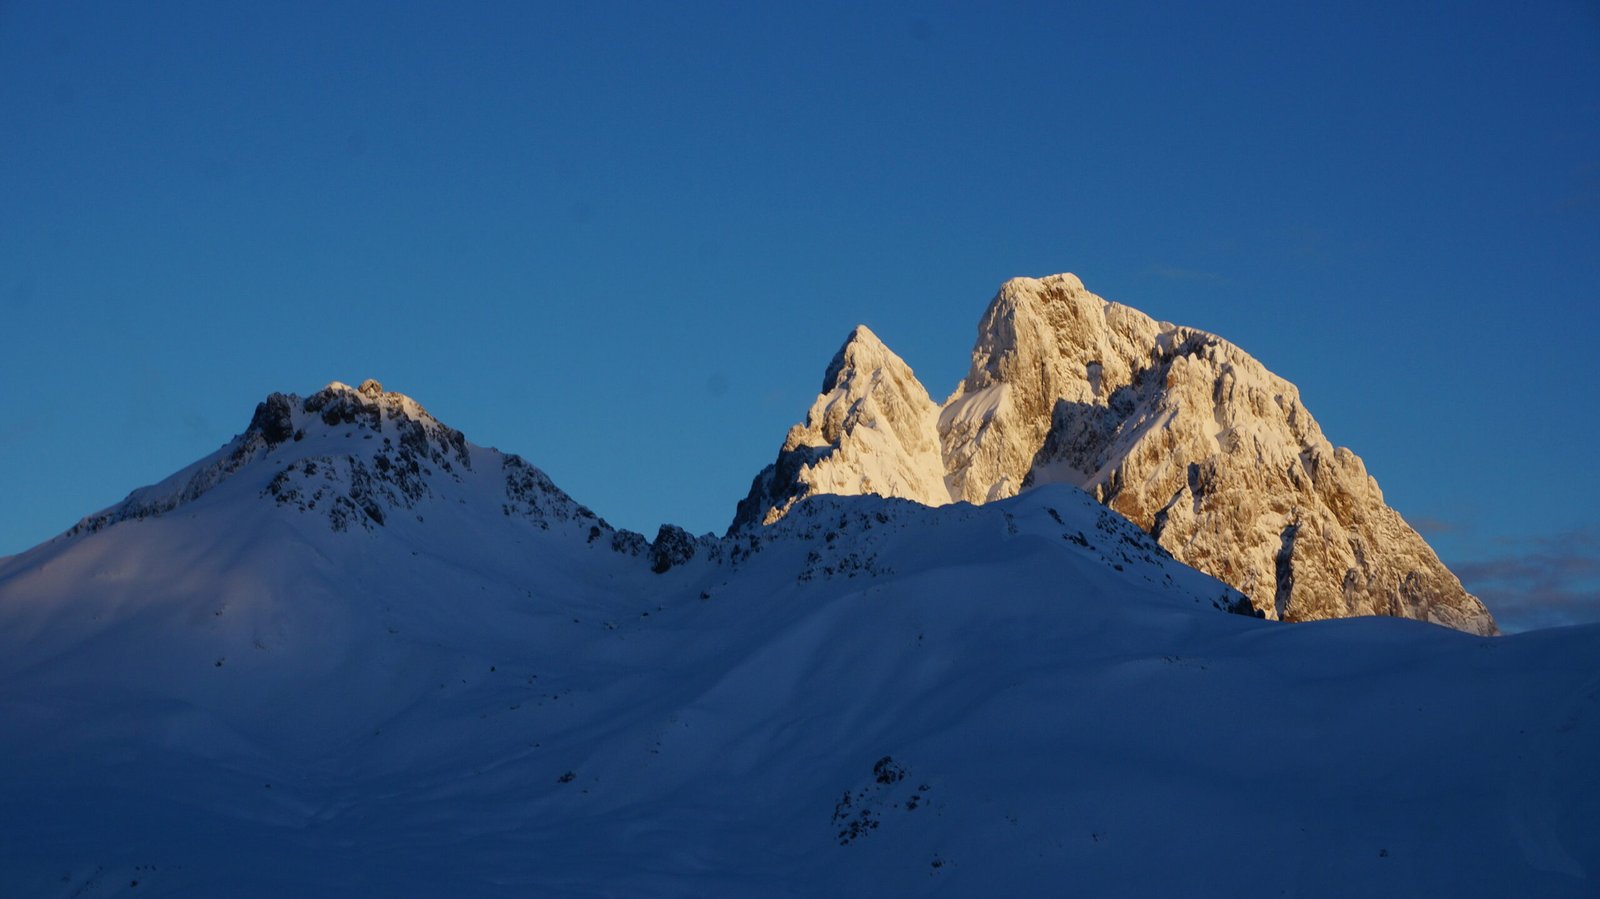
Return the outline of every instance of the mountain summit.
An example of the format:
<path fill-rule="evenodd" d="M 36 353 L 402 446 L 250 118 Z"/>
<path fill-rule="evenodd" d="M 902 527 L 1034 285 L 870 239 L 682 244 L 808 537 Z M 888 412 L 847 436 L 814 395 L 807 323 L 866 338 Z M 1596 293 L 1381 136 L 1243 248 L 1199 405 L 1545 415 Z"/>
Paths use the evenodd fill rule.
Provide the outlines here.
<path fill-rule="evenodd" d="M 791 427 L 776 462 L 758 477 L 749 496 L 739 504 L 735 520 L 769 524 L 786 514 L 794 502 L 814 494 L 858 495 L 871 494 L 909 499 L 930 506 L 948 503 L 937 428 L 939 409 L 907 364 L 863 325 L 855 328 L 827 368 L 821 392 L 808 414 L 806 424 Z"/>
<path fill-rule="evenodd" d="M 1497 632 L 1491 616 L 1392 508 L 1353 451 L 1331 445 L 1301 402 L 1297 388 L 1216 334 L 1156 321 L 1135 309 L 1096 297 L 1071 273 L 1039 279 L 1017 278 L 1004 283 L 979 322 L 969 374 L 937 409 L 903 362 L 861 327 L 830 364 L 824 390 L 803 424 L 792 428 L 776 462 L 757 476 L 732 525 L 732 531 L 776 520 L 799 498 L 816 493 L 880 493 L 930 504 L 994 502 L 1041 483 L 1062 482 L 1079 486 L 1150 533 L 1175 557 L 1240 589 L 1263 617 L 1299 621 L 1366 615 L 1418 618 L 1480 635 Z"/>
<path fill-rule="evenodd" d="M 601 537 L 637 554 L 645 544 L 641 535 L 616 530 L 554 485 L 542 471 L 517 456 L 470 444 L 459 431 L 440 422 L 413 399 L 368 378 L 357 389 L 337 380 L 306 397 L 275 392 L 257 405 L 247 428 L 218 450 L 156 484 L 133 491 L 123 502 L 81 520 L 65 536 L 95 533 L 115 524 L 160 516 L 201 501 L 264 500 L 324 519 L 331 531 L 371 530 L 409 519 L 420 525 L 426 512 L 458 514 L 444 499 L 475 511 L 483 509 L 521 519 L 546 532 L 559 523 L 580 531 L 592 528 L 590 543 Z"/>

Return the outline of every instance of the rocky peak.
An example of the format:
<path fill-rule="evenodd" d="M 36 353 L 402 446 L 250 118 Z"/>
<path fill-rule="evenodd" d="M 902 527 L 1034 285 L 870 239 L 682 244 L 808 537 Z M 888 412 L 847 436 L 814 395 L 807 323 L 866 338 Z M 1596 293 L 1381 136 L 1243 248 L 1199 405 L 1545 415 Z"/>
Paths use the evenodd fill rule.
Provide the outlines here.
<path fill-rule="evenodd" d="M 403 393 L 386 391 L 378 381 L 367 378 L 357 389 L 335 380 L 305 399 L 304 410 L 317 414 L 328 427 L 344 424 L 361 424 L 382 431 L 385 422 L 414 422 L 429 430 L 443 429 L 449 430 L 416 401 Z"/>
<path fill-rule="evenodd" d="M 930 506 L 949 502 L 940 455 L 937 427 L 938 408 L 909 366 L 863 325 L 853 330 L 828 366 L 821 393 L 809 411 L 805 422 L 790 429 L 776 462 L 758 474 L 746 499 L 740 503 L 730 531 L 747 525 L 772 523 L 783 516 L 794 502 L 813 493 L 844 495 L 873 494 L 911 499 Z"/>
<path fill-rule="evenodd" d="M 270 501 L 279 507 L 325 518 L 334 531 L 375 530 L 407 518 L 422 522 L 428 504 L 443 499 L 454 509 L 480 508 L 484 514 L 528 523 L 543 531 L 558 529 L 584 536 L 585 541 L 637 555 L 645 543 L 641 536 L 615 530 L 554 485 L 542 471 L 518 457 L 470 445 L 460 431 L 445 425 L 407 395 L 384 390 L 379 381 L 368 379 L 357 388 L 335 381 L 306 397 L 274 392 L 256 406 L 247 429 L 212 454 L 159 483 L 133 492 L 122 503 L 82 520 L 68 534 L 92 533 L 122 521 L 159 516 L 197 500 L 226 483 L 242 487 L 251 498 Z"/>
<path fill-rule="evenodd" d="M 328 428 L 344 425 L 358 425 L 382 432 L 385 422 L 414 422 L 428 430 L 449 430 L 414 400 L 402 393 L 385 391 L 378 381 L 367 378 L 358 389 L 336 380 L 305 398 L 290 394 L 274 393 L 258 405 L 246 433 L 258 435 L 271 446 L 292 439 L 302 439 L 304 426 L 315 425 L 304 413 L 312 413 Z"/>
<path fill-rule="evenodd" d="M 870 373 L 886 367 L 909 371 L 909 367 L 884 344 L 866 325 L 862 324 L 852 330 L 829 364 L 824 375 L 821 393 L 826 394 L 841 386 L 841 379 L 849 379 L 863 372 Z"/>
<path fill-rule="evenodd" d="M 1156 537 L 1175 557 L 1242 590 L 1264 616 L 1296 620 L 1379 614 L 1418 618 L 1477 633 L 1494 633 L 1493 619 L 1392 509 L 1355 453 L 1331 445 L 1301 403 L 1298 391 L 1239 348 L 1216 335 L 1163 322 L 1093 294 L 1072 274 L 1015 279 L 1003 284 L 980 320 L 968 374 L 942 406 L 931 410 L 910 401 L 892 415 L 887 397 L 916 396 L 905 381 L 880 376 L 865 388 L 844 384 L 853 356 L 847 342 L 805 424 L 792 429 L 777 464 L 763 471 L 734 524 L 780 518 L 796 499 L 815 493 L 884 493 L 936 504 L 952 500 L 979 503 L 1002 499 L 1036 484 L 1062 482 L 1079 486 Z M 925 489 L 932 480 L 929 456 L 921 451 L 926 417 L 931 417 L 945 490 Z M 889 494 L 876 472 L 915 471 L 924 489 Z M 905 365 L 874 338 L 860 352 Z M 866 443 L 867 421 L 874 433 L 892 432 L 900 438 Z M 875 371 L 900 371 L 884 363 Z"/>
<path fill-rule="evenodd" d="M 1004 283 L 980 321 L 968 375 L 946 402 L 940 421 L 941 442 L 953 498 L 981 503 L 1015 494 L 1022 488 L 1038 449 L 1051 429 L 1053 413 L 1058 403 L 1084 407 L 1106 405 L 1115 391 L 1131 382 L 1136 371 L 1146 367 L 1153 347 L 1176 329 L 1128 307 L 1110 303 L 1087 291 L 1076 276 L 1064 274 L 1041 279 L 1016 278 Z"/>
<path fill-rule="evenodd" d="M 806 434 L 807 445 L 816 446 L 836 443 L 862 426 L 888 425 L 897 429 L 897 437 L 907 438 L 911 444 L 919 443 L 911 425 L 920 423 L 916 418 L 934 405 L 910 367 L 864 326 L 856 326 L 830 364 L 824 383 L 824 390 L 808 415 L 808 421 L 815 424 L 815 433 Z"/>

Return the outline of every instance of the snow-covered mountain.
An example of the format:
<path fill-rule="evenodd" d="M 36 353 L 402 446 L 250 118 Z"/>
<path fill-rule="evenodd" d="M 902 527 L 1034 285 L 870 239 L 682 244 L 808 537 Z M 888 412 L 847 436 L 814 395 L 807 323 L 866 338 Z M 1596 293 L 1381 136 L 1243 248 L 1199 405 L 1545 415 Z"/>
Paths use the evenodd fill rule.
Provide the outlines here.
<path fill-rule="evenodd" d="M 499 506 L 504 515 L 521 518 L 546 531 L 555 523 L 577 522 L 595 529 L 589 537 L 636 550 L 645 544 L 641 536 L 615 530 L 553 485 L 544 473 L 516 456 L 469 445 L 459 431 L 442 424 L 408 396 L 385 391 L 377 381 L 368 379 L 355 389 L 336 381 L 306 398 L 275 393 L 258 405 L 247 429 L 224 447 L 153 486 L 134 491 L 123 503 L 81 520 L 66 536 L 95 532 L 114 524 L 169 513 L 198 500 L 235 477 L 242 479 L 227 496 L 253 490 L 278 505 L 314 513 L 336 532 L 358 527 L 369 531 L 406 516 L 423 523 L 422 501 L 452 499 L 479 507 Z"/>
<path fill-rule="evenodd" d="M 1037 484 L 1066 483 L 1081 487 L 1152 534 L 1173 556 L 1242 590 L 1264 617 L 1296 621 L 1367 615 L 1415 618 L 1486 636 L 1497 632 L 1490 614 L 1391 507 L 1354 452 L 1328 442 L 1291 385 L 1220 336 L 1163 322 L 1090 293 L 1074 275 L 1064 274 L 1041 279 L 1019 278 L 1004 283 L 980 322 L 969 373 L 944 404 L 936 406 L 906 364 L 863 327 L 855 330 L 829 368 L 824 387 L 805 424 L 792 428 L 776 462 L 759 474 L 734 519 L 732 531 L 775 521 L 798 498 L 820 493 L 896 495 L 930 505 L 1001 500 Z"/>
<path fill-rule="evenodd" d="M 1242 594 L 1174 560 L 1143 531 L 1072 485 L 1050 484 L 984 505 L 929 506 L 874 496 L 811 495 L 769 526 L 698 538 L 664 525 L 653 540 L 608 526 L 524 460 L 469 442 L 409 399 L 372 382 L 265 400 L 244 432 L 216 453 L 0 567 L 0 896 L 481 896 L 1261 894 L 1593 895 L 1600 870 L 1598 626 L 1489 639 L 1389 617 L 1285 626 L 1248 615 Z M 843 354 L 818 419 L 850 433 L 872 417 L 928 408 L 863 332 L 857 354 Z M 913 436 L 884 433 L 855 445 L 924 451 Z M 916 472 L 885 465 L 873 482 L 914 484 Z"/>
<path fill-rule="evenodd" d="M 857 326 L 826 370 L 822 391 L 809 412 L 805 424 L 791 427 L 777 461 L 758 476 L 749 496 L 738 505 L 735 522 L 771 523 L 785 515 L 796 501 L 813 494 L 876 495 L 910 499 L 929 506 L 947 502 L 937 427 L 940 411 L 911 370 L 865 326 Z"/>

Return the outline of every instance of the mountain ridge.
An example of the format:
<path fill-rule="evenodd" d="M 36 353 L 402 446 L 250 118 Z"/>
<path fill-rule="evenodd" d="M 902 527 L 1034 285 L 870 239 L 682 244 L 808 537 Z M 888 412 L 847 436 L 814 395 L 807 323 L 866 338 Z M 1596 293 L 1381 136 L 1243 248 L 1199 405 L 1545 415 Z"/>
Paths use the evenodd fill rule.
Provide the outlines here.
<path fill-rule="evenodd" d="M 1180 877 L 1227 895 L 1306 892 L 1381 893 L 1400 882 L 1433 891 L 1591 895 L 1599 848 L 1593 665 L 1600 626 L 1491 639 L 1383 617 L 1288 626 L 1254 618 L 1240 592 L 1177 561 L 1136 525 L 1073 485 L 1053 482 L 983 505 L 813 493 L 771 524 L 716 538 L 663 525 L 654 540 L 608 528 L 522 459 L 476 445 L 375 383 L 266 399 L 238 438 L 102 519 L 0 563 L 0 894 L 102 896 L 128 891 L 192 895 L 756 895 L 945 894 L 1160 893 Z M 839 368 L 822 409 L 863 431 L 910 384 Z M 1246 864 L 1221 847 L 1241 833 L 1288 836 Z"/>
<path fill-rule="evenodd" d="M 948 501 L 990 502 L 1053 480 L 1078 485 L 1139 524 L 1178 557 L 1244 591 L 1264 616 L 1298 621 L 1375 614 L 1430 620 L 1473 633 L 1498 633 L 1491 614 L 1443 565 L 1420 535 L 1383 501 L 1382 492 L 1353 451 L 1331 445 L 1303 405 L 1298 390 L 1229 341 L 1207 332 L 1163 322 L 1094 295 L 1073 274 L 1011 279 L 1000 288 L 980 320 L 968 373 L 939 408 L 934 436 L 940 448 L 937 470 L 929 456 L 903 457 L 925 485 L 941 474 L 944 488 L 902 494 L 933 505 Z M 878 492 L 850 472 L 884 468 L 893 444 L 857 451 L 856 431 L 896 426 L 929 437 L 923 411 L 903 421 L 844 420 L 824 426 L 814 405 L 805 422 L 792 428 L 778 462 L 759 473 L 729 530 L 773 521 L 793 498 L 819 492 Z M 919 383 L 901 392 L 927 391 Z"/>

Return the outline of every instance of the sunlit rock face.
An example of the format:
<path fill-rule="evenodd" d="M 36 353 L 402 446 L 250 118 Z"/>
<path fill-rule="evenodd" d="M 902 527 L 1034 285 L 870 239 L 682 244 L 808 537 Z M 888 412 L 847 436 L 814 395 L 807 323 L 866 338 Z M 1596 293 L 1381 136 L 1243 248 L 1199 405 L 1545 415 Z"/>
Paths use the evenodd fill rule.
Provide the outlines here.
<path fill-rule="evenodd" d="M 938 427 L 939 409 L 910 368 L 864 326 L 857 326 L 836 355 L 825 373 L 822 391 L 808 413 L 806 422 L 791 427 L 776 462 L 757 476 L 750 494 L 739 506 L 735 523 L 769 524 L 781 518 L 795 502 L 813 494 L 870 495 L 903 498 L 932 506 L 948 503 Z"/>
<path fill-rule="evenodd" d="M 1242 590 L 1264 617 L 1300 621 L 1373 614 L 1422 619 L 1481 635 L 1497 632 L 1491 616 L 1392 508 L 1355 453 L 1330 443 L 1302 404 L 1297 389 L 1234 345 L 1210 333 L 1153 320 L 1139 311 L 1095 296 L 1072 274 L 1017 279 L 1003 285 L 980 321 L 969 373 L 932 418 L 943 490 L 935 487 L 927 443 L 930 401 L 905 364 L 873 338 L 874 352 L 850 355 L 848 342 L 806 423 L 793 429 L 777 464 L 764 471 L 736 517 L 734 528 L 777 520 L 796 499 L 815 493 L 885 493 L 934 504 L 950 501 L 990 502 L 1049 481 L 1074 484 L 1144 528 L 1177 558 Z M 904 473 L 890 494 L 882 472 Z"/>

